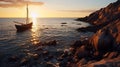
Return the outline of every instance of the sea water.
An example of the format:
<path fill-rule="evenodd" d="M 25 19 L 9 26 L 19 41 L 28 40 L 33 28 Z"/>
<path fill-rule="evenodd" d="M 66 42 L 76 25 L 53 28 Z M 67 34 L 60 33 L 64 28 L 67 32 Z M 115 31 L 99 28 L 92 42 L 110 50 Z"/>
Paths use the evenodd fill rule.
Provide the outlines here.
<path fill-rule="evenodd" d="M 22 53 L 25 49 L 29 50 L 29 51 L 33 49 L 33 47 L 31 46 L 35 45 L 40 42 L 44 42 L 54 40 L 56 40 L 59 45 L 57 48 L 62 49 L 66 49 L 66 48 L 77 40 L 81 40 L 79 39 L 85 36 L 89 36 L 92 34 L 90 33 L 85 33 L 76 31 L 76 29 L 81 27 L 85 27 L 89 25 L 90 24 L 79 21 L 75 21 L 75 18 L 36 18 L 38 19 L 34 18 L 30 19 L 30 22 L 33 22 L 33 25 L 31 30 L 29 30 L 22 32 L 17 32 L 15 26 L 16 22 L 15 24 L 13 21 L 22 22 L 20 23 L 25 23 L 26 18 L 0 18 L 0 53 L 9 54 L 20 53 L 18 52 Z M 51 49 L 49 50 L 53 50 L 55 49 Z M 47 49 L 49 49 L 48 47 Z"/>

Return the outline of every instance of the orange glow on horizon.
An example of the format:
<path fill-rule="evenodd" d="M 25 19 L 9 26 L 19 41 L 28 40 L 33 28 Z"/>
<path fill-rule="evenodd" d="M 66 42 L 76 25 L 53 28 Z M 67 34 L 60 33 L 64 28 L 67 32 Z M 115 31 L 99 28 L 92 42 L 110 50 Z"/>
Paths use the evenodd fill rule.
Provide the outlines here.
<path fill-rule="evenodd" d="M 62 12 L 56 11 L 41 7 L 42 8 L 31 6 L 29 6 L 29 17 L 32 18 L 36 18 L 34 17 L 39 18 L 49 18 L 62 17 L 83 17 L 88 15 L 91 13 L 87 13 L 75 12 L 77 13 L 73 12 L 74 13 L 70 12 Z M 15 8 L 0 8 L 0 17 L 3 18 L 1 17 L 8 18 L 13 18 L 11 17 L 16 18 L 26 18 L 26 8 L 25 7 L 23 8 L 19 8 L 21 9 Z"/>

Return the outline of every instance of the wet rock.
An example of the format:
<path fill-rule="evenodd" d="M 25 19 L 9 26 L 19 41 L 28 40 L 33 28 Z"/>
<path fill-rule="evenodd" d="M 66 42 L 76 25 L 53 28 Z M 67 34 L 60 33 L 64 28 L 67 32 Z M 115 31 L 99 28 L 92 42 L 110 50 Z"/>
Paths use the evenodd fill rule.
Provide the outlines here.
<path fill-rule="evenodd" d="M 87 60 L 83 58 L 84 59 L 82 59 L 77 63 L 77 67 L 79 67 L 83 65 L 87 64 L 88 61 Z"/>
<path fill-rule="evenodd" d="M 43 47 L 41 46 L 38 47 L 34 50 L 37 51 L 42 50 Z"/>
<path fill-rule="evenodd" d="M 63 57 L 58 57 L 57 59 L 58 61 L 62 61 L 63 59 Z"/>
<path fill-rule="evenodd" d="M 61 57 L 67 57 L 68 55 L 68 53 L 66 52 L 62 54 Z"/>
<path fill-rule="evenodd" d="M 76 31 L 81 32 L 95 32 L 101 28 L 100 26 L 87 26 L 89 27 L 84 27 L 76 29 Z"/>
<path fill-rule="evenodd" d="M 57 45 L 57 41 L 55 40 L 47 42 L 45 42 L 44 45 L 51 46 L 56 46 Z"/>
<path fill-rule="evenodd" d="M 26 49 L 24 49 L 23 52 L 28 53 L 26 52 L 30 52 L 30 50 Z"/>
<path fill-rule="evenodd" d="M 72 54 L 69 49 L 65 49 L 64 52 L 60 57 L 62 59 L 63 58 L 67 58 L 72 55 Z"/>
<path fill-rule="evenodd" d="M 66 67 L 67 65 L 67 60 L 64 59 L 64 60 L 60 62 L 59 66 L 62 67 Z"/>
<path fill-rule="evenodd" d="M 49 55 L 49 56 L 47 57 L 51 59 L 55 57 L 53 55 Z"/>
<path fill-rule="evenodd" d="M 60 23 L 63 24 L 68 24 L 66 22 L 62 22 L 64 23 Z"/>
<path fill-rule="evenodd" d="M 56 63 L 55 66 L 56 67 L 60 67 L 60 63 Z"/>
<path fill-rule="evenodd" d="M 76 50 L 75 48 L 71 47 L 69 49 L 69 53 L 72 55 L 74 55 Z"/>
<path fill-rule="evenodd" d="M 70 46 L 76 49 L 84 45 L 89 44 L 89 42 L 88 37 L 86 37 L 82 39 L 77 41 L 73 44 Z"/>
<path fill-rule="evenodd" d="M 50 28 L 46 28 L 44 29 L 48 29 Z"/>
<path fill-rule="evenodd" d="M 12 56 L 8 58 L 8 61 L 11 62 L 15 62 L 19 60 L 20 58 L 17 56 Z"/>
<path fill-rule="evenodd" d="M 51 52 L 52 55 L 57 57 L 61 56 L 64 52 L 62 51 L 58 51 L 56 52 Z"/>
<path fill-rule="evenodd" d="M 69 55 L 66 53 L 65 53 L 61 55 L 60 58 L 61 59 L 65 58 Z"/>
<path fill-rule="evenodd" d="M 45 44 L 42 42 L 40 42 L 35 45 L 34 46 L 38 47 L 42 46 L 41 47 Z"/>
<path fill-rule="evenodd" d="M 64 51 L 64 55 L 68 55 L 68 56 L 72 55 L 72 52 L 70 52 L 74 49 L 70 48 L 69 49 L 65 49 Z"/>
<path fill-rule="evenodd" d="M 39 55 L 38 54 L 34 54 L 33 57 L 36 61 L 39 57 Z"/>
<path fill-rule="evenodd" d="M 65 50 L 63 54 L 59 57 L 56 59 L 61 62 L 59 64 L 60 67 L 64 67 L 69 66 L 70 63 L 73 62 L 74 62 L 73 57 L 73 55 L 69 54 L 69 51 L 67 50 Z"/>
<path fill-rule="evenodd" d="M 70 46 L 74 48 L 75 48 L 75 49 L 82 46 L 83 45 L 82 41 L 76 41 L 75 43 Z"/>
<path fill-rule="evenodd" d="M 47 51 L 43 51 L 42 54 L 44 56 L 46 56 L 50 53 Z"/>
<path fill-rule="evenodd" d="M 118 52 L 110 52 L 107 58 L 111 59 L 114 58 L 115 58 L 119 55 Z"/>
<path fill-rule="evenodd" d="M 77 23 L 77 25 L 83 25 L 81 23 Z"/>
<path fill-rule="evenodd" d="M 49 62 L 47 62 L 46 65 L 46 67 L 55 67 L 55 65 L 53 63 Z"/>
<path fill-rule="evenodd" d="M 28 57 L 33 57 L 35 59 L 39 58 L 39 55 L 36 53 L 27 53 Z"/>
<path fill-rule="evenodd" d="M 27 58 L 22 58 L 21 62 L 20 63 L 21 66 L 27 65 L 29 63 L 29 59 Z"/>
<path fill-rule="evenodd" d="M 71 52 L 76 48 L 70 47 L 69 50 Z"/>
<path fill-rule="evenodd" d="M 79 59 L 87 57 L 90 55 L 89 51 L 86 50 L 85 46 L 82 46 L 78 49 L 77 50 L 74 56 L 74 60 L 75 58 Z"/>

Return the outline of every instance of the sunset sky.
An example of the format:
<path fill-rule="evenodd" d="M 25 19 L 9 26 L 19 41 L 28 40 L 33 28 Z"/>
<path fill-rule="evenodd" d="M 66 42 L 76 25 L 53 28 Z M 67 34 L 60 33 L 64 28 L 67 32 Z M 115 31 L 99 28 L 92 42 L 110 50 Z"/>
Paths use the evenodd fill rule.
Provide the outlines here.
<path fill-rule="evenodd" d="M 34 17 L 32 16 L 37 17 L 83 17 L 88 15 L 92 12 L 94 12 L 94 11 L 104 7 L 113 2 L 118 1 L 116 0 L 0 0 L 0 17 L 26 17 L 26 6 L 25 6 L 27 2 L 29 5 L 29 11 L 30 17 Z"/>

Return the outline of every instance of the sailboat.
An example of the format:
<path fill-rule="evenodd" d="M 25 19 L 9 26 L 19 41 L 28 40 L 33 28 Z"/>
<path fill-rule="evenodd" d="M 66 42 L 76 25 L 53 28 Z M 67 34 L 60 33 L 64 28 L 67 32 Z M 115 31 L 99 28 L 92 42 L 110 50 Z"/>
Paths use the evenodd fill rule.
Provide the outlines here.
<path fill-rule="evenodd" d="M 26 23 L 22 23 L 14 21 L 15 23 L 19 23 L 17 24 L 15 24 L 15 26 L 18 32 L 27 30 L 32 28 L 32 23 L 33 25 L 32 21 L 30 24 L 29 21 L 29 14 L 28 3 L 26 8 L 27 12 Z M 19 25 L 18 26 L 18 24 L 19 24 Z"/>

